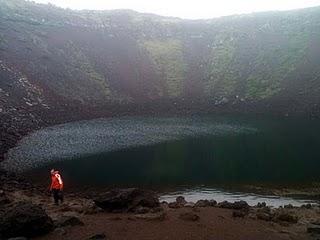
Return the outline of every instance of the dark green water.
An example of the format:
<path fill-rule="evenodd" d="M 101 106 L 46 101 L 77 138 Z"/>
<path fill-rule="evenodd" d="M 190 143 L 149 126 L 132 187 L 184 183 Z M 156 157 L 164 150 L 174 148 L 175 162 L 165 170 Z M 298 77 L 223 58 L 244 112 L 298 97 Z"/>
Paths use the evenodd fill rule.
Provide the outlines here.
<path fill-rule="evenodd" d="M 170 140 L 148 146 L 143 146 L 111 152 L 101 152 L 94 154 L 84 155 L 75 159 L 46 165 L 30 172 L 38 179 L 47 176 L 48 169 L 53 168 L 60 169 L 70 185 L 113 186 L 143 186 L 159 188 L 171 188 L 177 186 L 196 186 L 203 185 L 208 186 L 252 184 L 291 185 L 307 185 L 313 182 L 320 182 L 320 126 L 319 121 L 296 119 L 262 119 L 243 117 L 220 117 L 218 122 L 222 121 L 227 124 L 238 124 L 256 129 L 256 131 L 244 131 L 236 134 L 228 133 L 215 135 L 205 134 L 201 136 L 187 136 L 177 140 Z M 204 121 L 210 121 L 209 117 Z"/>

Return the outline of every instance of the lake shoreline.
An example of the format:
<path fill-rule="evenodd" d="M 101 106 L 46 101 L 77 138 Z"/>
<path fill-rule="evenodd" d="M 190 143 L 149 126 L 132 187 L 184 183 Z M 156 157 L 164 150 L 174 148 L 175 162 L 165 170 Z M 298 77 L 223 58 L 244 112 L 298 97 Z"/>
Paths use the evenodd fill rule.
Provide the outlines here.
<path fill-rule="evenodd" d="M 195 202 L 199 200 L 208 200 L 213 198 L 220 201 L 237 201 L 242 200 L 246 201 L 251 205 L 255 205 L 259 202 L 266 202 L 268 206 L 277 208 L 289 204 L 293 205 L 295 207 L 299 207 L 306 204 L 313 204 L 320 205 L 320 188 L 316 186 L 310 187 L 304 186 L 299 186 L 295 187 L 291 185 L 288 187 L 268 187 L 260 185 L 240 186 L 236 187 L 234 186 L 230 187 L 224 186 L 215 186 L 214 188 L 204 187 L 202 191 L 201 186 L 195 189 L 189 186 L 186 190 L 178 186 L 167 188 L 153 186 L 125 185 L 112 185 L 110 186 L 101 187 L 85 186 L 75 186 L 68 190 L 70 193 L 84 197 L 97 195 L 101 192 L 115 188 L 129 188 L 139 186 L 139 187 L 149 189 L 157 193 L 161 200 L 171 202 L 178 196 L 182 196 L 186 198 L 186 200 Z M 39 182 L 34 184 L 43 187 Z"/>
<path fill-rule="evenodd" d="M 65 203 L 60 206 L 54 205 L 50 196 L 45 193 L 45 188 L 36 187 L 27 181 L 11 174 L 1 173 L 1 212 L 13 209 L 21 201 L 38 206 L 45 210 L 49 217 L 55 220 L 55 224 L 61 224 L 46 234 L 35 239 L 48 240 L 60 238 L 67 239 L 86 239 L 97 234 L 104 234 L 112 240 L 133 239 L 148 240 L 152 235 L 152 239 L 193 239 L 197 240 L 215 237 L 219 239 L 233 240 L 250 239 L 289 239 L 303 240 L 311 239 L 320 227 L 320 206 L 308 205 L 300 207 L 286 206 L 282 208 L 270 208 L 262 203 L 256 206 L 249 206 L 243 201 L 232 203 L 201 200 L 195 203 L 187 202 L 181 197 L 170 203 L 161 202 L 159 208 L 150 211 L 143 208 L 136 209 L 135 212 L 122 212 L 116 213 L 105 211 L 95 205 L 97 196 L 89 197 L 74 193 L 65 192 Z M 118 191 L 128 191 L 119 189 Z M 8 199 L 3 203 L 5 198 Z"/>

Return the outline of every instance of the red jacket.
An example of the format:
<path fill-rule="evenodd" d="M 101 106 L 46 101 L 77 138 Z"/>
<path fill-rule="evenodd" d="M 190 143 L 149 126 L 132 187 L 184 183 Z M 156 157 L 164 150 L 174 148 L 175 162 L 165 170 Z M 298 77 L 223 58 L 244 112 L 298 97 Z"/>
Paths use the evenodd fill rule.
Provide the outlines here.
<path fill-rule="evenodd" d="M 56 171 L 51 174 L 51 183 L 50 190 L 55 189 L 63 190 L 63 182 L 61 176 L 58 171 Z"/>

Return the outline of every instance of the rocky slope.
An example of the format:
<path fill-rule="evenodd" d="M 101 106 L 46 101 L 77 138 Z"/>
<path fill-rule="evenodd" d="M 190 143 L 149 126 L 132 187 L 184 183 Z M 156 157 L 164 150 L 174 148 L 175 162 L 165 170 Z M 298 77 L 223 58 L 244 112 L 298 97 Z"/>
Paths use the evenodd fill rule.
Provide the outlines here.
<path fill-rule="evenodd" d="M 320 7 L 286 12 L 274 12 L 226 17 L 208 20 L 185 20 L 127 11 L 76 11 L 66 10 L 50 5 L 43 5 L 21 0 L 0 0 L 0 125 L 1 155 L 23 135 L 31 130 L 47 125 L 79 119 L 120 114 L 137 113 L 189 111 L 244 111 L 274 113 L 284 115 L 299 114 L 319 116 L 320 93 L 320 30 Z"/>

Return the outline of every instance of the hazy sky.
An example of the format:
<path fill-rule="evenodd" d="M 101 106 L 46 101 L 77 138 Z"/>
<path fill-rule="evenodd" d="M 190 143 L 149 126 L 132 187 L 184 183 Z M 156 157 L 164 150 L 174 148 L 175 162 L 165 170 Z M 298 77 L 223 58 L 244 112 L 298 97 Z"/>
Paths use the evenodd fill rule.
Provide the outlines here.
<path fill-rule="evenodd" d="M 235 14 L 256 12 L 272 10 L 284 10 L 316 6 L 320 6 L 320 0 L 33 0 L 36 2 L 47 3 L 49 2 L 55 5 L 75 9 L 130 9 L 143 12 L 153 13 L 166 16 L 172 16 L 192 19 L 205 18 L 209 18 Z"/>

